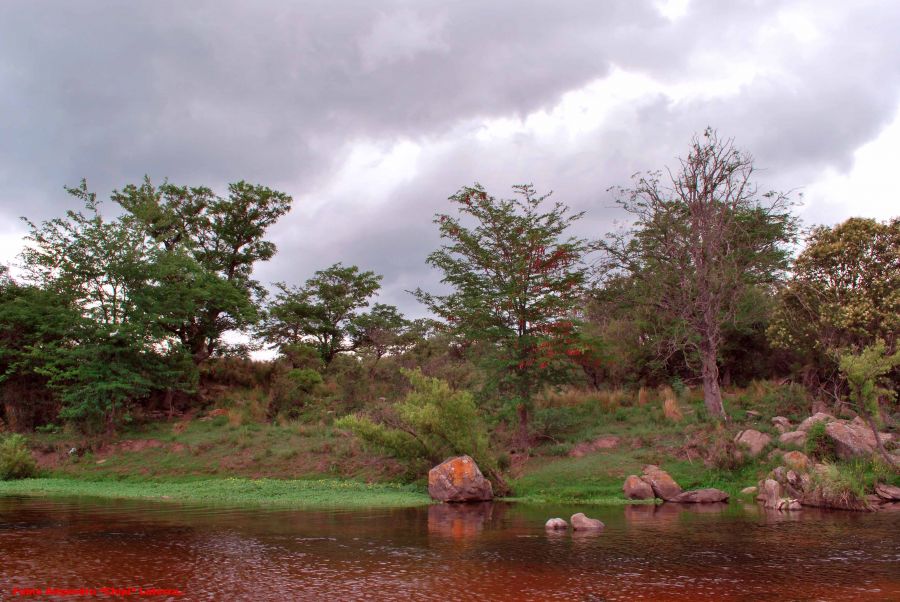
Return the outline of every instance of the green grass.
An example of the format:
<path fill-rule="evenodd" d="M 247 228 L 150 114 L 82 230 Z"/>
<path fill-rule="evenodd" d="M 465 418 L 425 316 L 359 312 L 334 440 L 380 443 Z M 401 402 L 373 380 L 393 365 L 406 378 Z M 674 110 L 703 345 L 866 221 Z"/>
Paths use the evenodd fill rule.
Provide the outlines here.
<path fill-rule="evenodd" d="M 171 481 L 113 480 L 93 481 L 61 478 L 39 478 L 0 482 L 0 495 L 20 495 L 58 497 L 86 496 L 93 497 L 181 502 L 215 505 L 256 506 L 287 508 L 325 508 L 405 507 L 429 504 L 429 498 L 421 489 L 408 485 L 380 484 L 368 484 L 355 481 L 329 480 L 289 480 L 232 478 L 175 480 Z"/>

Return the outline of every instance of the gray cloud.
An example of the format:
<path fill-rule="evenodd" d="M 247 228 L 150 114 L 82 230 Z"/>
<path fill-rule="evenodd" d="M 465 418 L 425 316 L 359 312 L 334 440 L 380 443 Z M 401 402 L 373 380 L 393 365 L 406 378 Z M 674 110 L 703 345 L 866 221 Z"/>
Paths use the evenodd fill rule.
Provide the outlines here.
<path fill-rule="evenodd" d="M 0 225 L 23 213 L 39 219 L 58 214 L 69 205 L 61 187 L 85 177 L 101 195 L 143 176 L 221 188 L 228 181 L 248 179 L 286 190 L 297 197 L 296 209 L 272 232 L 282 252 L 257 273 L 262 280 L 300 282 L 316 270 L 339 260 L 385 273 L 385 300 L 418 311 L 403 290 L 438 282 L 423 260 L 438 243 L 431 216 L 459 186 L 480 180 L 495 194 L 505 197 L 511 184 L 529 181 L 589 214 L 580 228 L 584 235 L 601 235 L 617 216 L 606 188 L 624 183 L 635 170 L 659 168 L 683 153 L 690 136 L 710 123 L 756 155 L 765 183 L 780 188 L 803 187 L 829 166 L 848 169 L 855 149 L 875 137 L 896 114 L 900 95 L 900 7 L 887 3 L 802 2 L 694 0 L 683 18 L 669 22 L 651 2 L 339 2 L 33 2 L 15 0 L 0 4 Z M 679 98 L 657 91 L 618 105 L 602 124 L 571 136 L 542 136 L 526 129 L 514 136 L 483 139 L 475 134 L 484 120 L 551 110 L 565 94 L 622 69 L 667 86 L 689 88 L 696 80 L 723 78 L 761 65 L 732 92 Z M 334 186 L 345 161 L 360 140 L 389 145 L 406 139 L 423 149 L 410 175 L 381 198 L 356 181 L 352 194 Z M 820 30 L 799 41 L 788 17 L 811 15 Z"/>

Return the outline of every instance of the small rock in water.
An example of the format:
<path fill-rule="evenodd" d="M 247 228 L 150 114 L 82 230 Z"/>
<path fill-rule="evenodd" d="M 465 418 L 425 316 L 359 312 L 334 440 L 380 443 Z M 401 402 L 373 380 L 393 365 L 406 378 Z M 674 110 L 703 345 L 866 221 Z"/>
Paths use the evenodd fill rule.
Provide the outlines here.
<path fill-rule="evenodd" d="M 754 486 L 749 486 L 741 490 L 741 494 L 744 495 L 753 495 L 757 494 L 758 490 L 758 487 Z"/>
<path fill-rule="evenodd" d="M 564 519 L 560 518 L 551 518 L 546 522 L 545 527 L 548 530 L 564 530 L 568 529 L 568 523 Z"/>
<path fill-rule="evenodd" d="M 711 503 L 726 502 L 729 498 L 728 494 L 720 490 L 713 488 L 706 488 L 697 490 L 685 491 L 669 501 L 676 503 Z"/>
<path fill-rule="evenodd" d="M 884 500 L 889 501 L 900 501 L 900 487 L 890 485 L 882 483 L 875 484 L 875 493 Z"/>
<path fill-rule="evenodd" d="M 577 513 L 571 516 L 571 521 L 573 530 L 596 530 L 603 529 L 605 526 L 603 522 L 597 519 L 588 518 L 584 513 Z"/>

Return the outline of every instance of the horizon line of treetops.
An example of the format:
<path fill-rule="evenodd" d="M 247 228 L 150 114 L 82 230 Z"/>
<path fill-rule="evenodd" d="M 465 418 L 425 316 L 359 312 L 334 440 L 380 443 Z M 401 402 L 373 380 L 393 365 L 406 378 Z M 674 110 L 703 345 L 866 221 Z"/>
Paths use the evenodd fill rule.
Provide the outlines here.
<path fill-rule="evenodd" d="M 838 368 L 840 354 L 880 345 L 885 357 L 896 354 L 900 319 L 900 217 L 885 221 L 857 218 L 809 230 L 803 248 L 795 255 L 802 232 L 789 195 L 756 189 L 753 158 L 710 129 L 692 139 L 687 154 L 674 169 L 636 174 L 629 186 L 612 189 L 622 209 L 634 219 L 630 229 L 593 240 L 572 236 L 570 226 L 584 215 L 526 185 L 513 186 L 513 198 L 494 198 L 479 184 L 463 187 L 448 199 L 454 211 L 434 216 L 443 244 L 425 259 L 442 274 L 448 294 L 410 291 L 437 319 L 407 320 L 393 305 L 370 303 L 379 290 L 381 275 L 338 263 L 317 272 L 302 285 L 275 283 L 272 295 L 252 277 L 253 267 L 277 252 L 265 232 L 292 207 L 288 194 L 242 181 L 230 184 L 224 197 L 207 188 L 143 182 L 114 191 L 109 198 L 123 210 L 116 219 L 103 219 L 98 199 L 85 182 L 66 190 L 85 207 L 39 224 L 30 222 L 19 281 L 0 267 L 0 419 L 19 430 L 57 420 L 72 422 L 87 430 L 114 429 L 138 407 L 196 400 L 202 376 L 221 357 L 246 357 L 251 347 L 225 344 L 223 333 L 238 330 L 277 350 L 286 374 L 312 371 L 324 376 L 350 361 L 378 366 L 392 361 L 454 382 L 448 365 L 465 362 L 479 375 L 461 383 L 515 414 L 520 436 L 526 439 L 533 399 L 543 388 L 567 383 L 594 387 L 669 383 L 673 380 L 701 382 L 708 414 L 725 419 L 721 384 L 790 375 L 818 396 L 836 400 L 846 391 L 847 381 Z M 438 345 L 447 358 L 440 369 L 426 364 L 421 349 Z M 897 369 L 886 372 L 896 390 Z M 595 252 L 600 259 L 589 266 L 586 257 Z"/>

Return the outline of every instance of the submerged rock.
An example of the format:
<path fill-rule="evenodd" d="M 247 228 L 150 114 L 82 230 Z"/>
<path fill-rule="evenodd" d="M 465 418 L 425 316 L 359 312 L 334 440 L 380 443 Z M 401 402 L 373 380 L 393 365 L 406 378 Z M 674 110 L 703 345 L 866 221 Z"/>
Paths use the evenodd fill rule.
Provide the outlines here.
<path fill-rule="evenodd" d="M 588 518 L 584 513 L 577 513 L 571 516 L 571 522 L 573 530 L 577 531 L 582 530 L 599 530 L 604 528 L 605 526 L 603 522 L 597 519 Z"/>
<path fill-rule="evenodd" d="M 708 503 L 727 502 L 729 496 L 726 492 L 713 488 L 707 488 L 703 489 L 686 491 L 675 497 L 671 501 L 677 503 Z"/>
<path fill-rule="evenodd" d="M 568 529 L 569 525 L 564 519 L 560 518 L 550 518 L 545 524 L 545 529 L 550 530 L 564 530 Z"/>
<path fill-rule="evenodd" d="M 682 489 L 669 474 L 655 465 L 646 465 L 643 470 L 643 474 L 641 478 L 650 485 L 656 497 L 669 502 L 682 493 Z"/>
<path fill-rule="evenodd" d="M 429 471 L 428 490 L 431 498 L 445 502 L 462 502 L 489 501 L 493 499 L 493 493 L 491 483 L 482 474 L 474 460 L 470 456 L 464 455 L 449 459 Z"/>
<path fill-rule="evenodd" d="M 646 481 L 635 475 L 629 475 L 624 482 L 623 489 L 624 494 L 627 499 L 642 500 L 655 498 L 655 495 L 652 486 Z"/>

